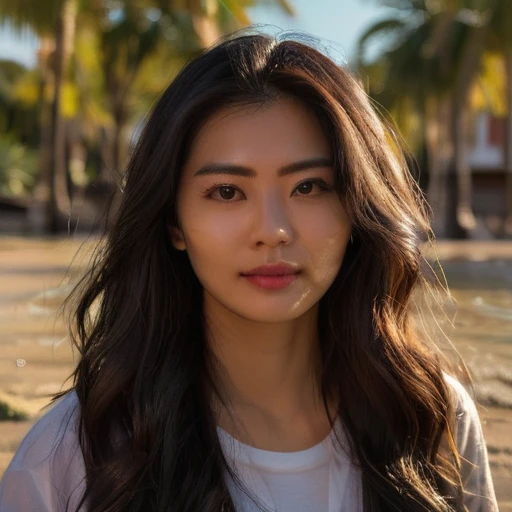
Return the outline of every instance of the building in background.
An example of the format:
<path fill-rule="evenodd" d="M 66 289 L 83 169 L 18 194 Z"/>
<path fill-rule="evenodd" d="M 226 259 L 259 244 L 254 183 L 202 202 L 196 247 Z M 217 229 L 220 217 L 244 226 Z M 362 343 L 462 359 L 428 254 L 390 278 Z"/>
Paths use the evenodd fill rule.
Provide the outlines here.
<path fill-rule="evenodd" d="M 499 229 L 503 218 L 506 214 L 506 171 L 504 165 L 505 129 L 505 118 L 499 118 L 486 111 L 479 111 L 474 116 L 474 122 L 467 155 L 467 162 L 472 171 L 473 208 L 476 216 L 483 219 L 486 226 L 492 233 Z"/>

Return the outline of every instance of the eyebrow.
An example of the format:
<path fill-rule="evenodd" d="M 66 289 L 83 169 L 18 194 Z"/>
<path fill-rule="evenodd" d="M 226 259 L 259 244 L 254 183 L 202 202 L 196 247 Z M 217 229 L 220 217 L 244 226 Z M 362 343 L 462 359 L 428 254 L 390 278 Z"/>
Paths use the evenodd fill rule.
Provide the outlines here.
<path fill-rule="evenodd" d="M 199 170 L 194 173 L 194 176 L 210 175 L 215 174 L 224 174 L 231 175 L 254 178 L 258 175 L 255 170 L 249 167 L 232 164 L 216 163 L 203 165 Z M 323 167 L 332 167 L 332 162 L 330 159 L 323 157 L 315 157 L 288 164 L 278 169 L 278 175 L 279 177 L 283 176 L 304 170 Z"/>

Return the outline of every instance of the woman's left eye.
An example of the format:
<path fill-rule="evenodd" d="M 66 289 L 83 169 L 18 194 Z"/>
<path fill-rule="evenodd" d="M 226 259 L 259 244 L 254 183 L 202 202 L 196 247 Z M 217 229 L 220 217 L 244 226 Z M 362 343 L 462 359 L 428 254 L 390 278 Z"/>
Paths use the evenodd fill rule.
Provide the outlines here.
<path fill-rule="evenodd" d="M 323 191 L 328 191 L 333 189 L 322 179 L 312 179 L 301 182 L 295 189 L 301 192 L 299 195 L 309 195 L 314 185 L 316 185 Z"/>

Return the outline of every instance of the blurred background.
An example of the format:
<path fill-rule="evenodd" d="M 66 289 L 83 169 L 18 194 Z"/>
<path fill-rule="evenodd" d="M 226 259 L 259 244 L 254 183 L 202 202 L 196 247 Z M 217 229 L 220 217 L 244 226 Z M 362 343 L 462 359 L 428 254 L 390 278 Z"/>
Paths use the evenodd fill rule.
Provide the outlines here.
<path fill-rule="evenodd" d="M 222 35 L 256 23 L 258 29 L 275 35 L 283 30 L 304 31 L 319 38 L 319 45 L 334 59 L 355 72 L 382 115 L 396 124 L 410 153 L 410 167 L 431 205 L 437 243 L 425 253 L 440 277 L 439 288 L 448 285 L 451 295 L 430 322 L 445 337 L 441 344 L 448 353 L 460 352 L 472 375 L 501 511 L 512 511 L 512 1 L 501 0 L 0 0 L 0 476 L 9 462 L 19 442 L 49 401 L 48 395 L 61 389 L 77 362 L 59 308 L 75 282 L 83 274 L 99 234 L 109 227 L 115 212 L 123 170 L 149 108 L 183 65 Z"/>

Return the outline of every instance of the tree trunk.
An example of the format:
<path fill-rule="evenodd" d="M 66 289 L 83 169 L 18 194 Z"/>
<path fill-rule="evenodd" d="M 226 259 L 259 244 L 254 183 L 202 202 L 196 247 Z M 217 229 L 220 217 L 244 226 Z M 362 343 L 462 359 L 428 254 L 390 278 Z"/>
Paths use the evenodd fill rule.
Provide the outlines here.
<path fill-rule="evenodd" d="M 446 237 L 447 171 L 451 162 L 453 151 L 450 134 L 448 129 L 451 112 L 451 106 L 449 98 L 430 98 L 427 104 L 425 124 L 425 140 L 429 164 L 429 180 L 427 192 L 427 199 L 433 213 L 432 226 L 436 237 Z"/>
<path fill-rule="evenodd" d="M 446 184 L 446 236 L 453 238 L 467 238 L 476 225 L 471 203 L 472 199 L 472 188 L 471 171 L 466 161 L 466 141 L 467 135 L 466 130 L 467 100 L 469 92 L 479 68 L 487 30 L 487 22 L 482 21 L 481 25 L 470 28 L 469 40 L 464 47 L 460 68 L 452 96 L 450 130 L 453 152 L 451 162 L 447 169 Z"/>
<path fill-rule="evenodd" d="M 73 47 L 77 7 L 76 0 L 63 0 L 61 8 L 56 25 L 55 40 L 54 69 L 55 80 L 50 122 L 51 144 L 51 149 L 49 165 L 49 175 L 50 195 L 47 206 L 47 232 L 56 233 L 60 230 L 63 214 L 70 215 L 70 201 L 67 187 L 65 147 L 65 135 L 61 111 L 61 102 L 62 88 L 65 78 L 69 60 Z"/>
<path fill-rule="evenodd" d="M 471 206 L 472 192 L 471 170 L 466 162 L 466 132 L 465 128 L 466 122 L 466 116 L 465 105 L 454 99 L 452 106 L 450 125 L 453 152 L 452 157 L 447 169 L 446 180 L 446 237 L 461 239 L 470 237 L 470 232 L 476 225 Z"/>
<path fill-rule="evenodd" d="M 53 39 L 45 38 L 41 38 L 38 54 L 38 65 L 41 76 L 38 86 L 38 103 L 40 111 L 39 116 L 39 172 L 32 196 L 32 200 L 29 205 L 28 214 L 29 227 L 35 233 L 40 234 L 45 231 L 47 223 L 45 208 L 48 203 L 50 195 L 50 184 L 49 161 L 51 146 L 49 110 L 45 94 L 49 78 L 50 71 L 48 67 L 49 59 L 50 54 L 54 51 L 54 43 Z"/>
<path fill-rule="evenodd" d="M 120 112 L 114 112 L 114 121 L 113 140 L 112 144 L 113 162 L 113 168 L 116 181 L 116 184 L 119 185 L 119 180 L 122 174 L 121 169 L 122 170 L 124 149 L 122 140 L 124 127 L 124 115 Z"/>
<path fill-rule="evenodd" d="M 504 227 L 504 232 L 505 236 L 512 236 L 512 46 L 506 48 L 505 53 L 505 58 L 507 86 L 507 107 L 506 130 L 506 134 L 504 152 L 504 166 L 506 182 L 506 217 Z"/>
<path fill-rule="evenodd" d="M 112 144 L 112 168 L 110 171 L 110 185 L 113 187 L 106 221 L 108 227 L 111 227 L 115 221 L 122 198 L 122 183 L 124 171 L 125 157 L 125 150 L 123 140 L 123 134 L 125 126 L 125 121 L 126 117 L 123 104 L 114 109 L 114 122 Z"/>

